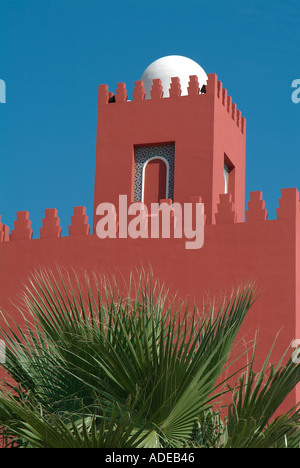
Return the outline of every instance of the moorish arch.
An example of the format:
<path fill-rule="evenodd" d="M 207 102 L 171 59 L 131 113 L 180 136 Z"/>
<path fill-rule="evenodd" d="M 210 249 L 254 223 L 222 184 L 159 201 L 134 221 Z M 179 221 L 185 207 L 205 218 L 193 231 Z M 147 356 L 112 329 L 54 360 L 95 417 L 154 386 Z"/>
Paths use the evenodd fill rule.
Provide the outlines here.
<path fill-rule="evenodd" d="M 135 167 L 134 190 L 134 201 L 141 201 L 148 205 L 150 203 L 157 203 L 161 199 L 169 198 L 174 200 L 174 181 L 175 159 L 175 145 L 171 143 L 169 144 L 151 146 L 141 146 L 135 148 Z"/>

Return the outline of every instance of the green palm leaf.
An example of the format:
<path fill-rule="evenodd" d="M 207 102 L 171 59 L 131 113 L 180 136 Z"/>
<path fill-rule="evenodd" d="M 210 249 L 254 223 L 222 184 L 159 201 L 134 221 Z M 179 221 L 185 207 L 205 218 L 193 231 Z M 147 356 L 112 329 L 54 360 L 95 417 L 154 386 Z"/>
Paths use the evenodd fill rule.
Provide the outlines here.
<path fill-rule="evenodd" d="M 195 428 L 199 439 L 199 446 L 235 446 L 241 444 L 251 444 L 275 443 L 272 428 L 277 428 L 276 444 L 282 443 L 282 433 L 279 429 L 280 420 L 268 425 L 270 416 L 300 379 L 291 364 L 286 372 L 279 367 L 272 370 L 268 381 L 255 379 L 251 362 L 249 373 L 239 379 L 231 407 L 225 428 L 216 414 L 208 420 L 209 410 L 220 395 L 221 389 L 229 377 L 227 368 L 230 354 L 241 326 L 253 302 L 253 284 L 240 289 L 217 307 L 213 306 L 200 312 L 197 308 L 169 300 L 168 293 L 149 277 L 144 274 L 121 290 L 114 281 L 112 287 L 106 278 L 92 283 L 87 276 L 84 282 L 63 272 L 54 273 L 45 271 L 35 275 L 26 291 L 25 309 L 21 310 L 24 327 L 15 323 L 0 333 L 7 345 L 6 371 L 16 384 L 9 385 L 9 391 L 3 386 L 0 396 L 0 424 L 3 428 L 2 432 L 8 440 L 17 440 L 19 444 L 43 447 L 73 446 L 110 446 L 167 447 L 181 447 L 196 443 Z M 296 431 L 283 432 L 292 440 L 296 445 Z M 284 422 L 285 426 L 296 421 L 295 412 Z M 265 431 L 265 438 L 252 435 Z M 227 377 L 222 377 L 225 368 Z"/>

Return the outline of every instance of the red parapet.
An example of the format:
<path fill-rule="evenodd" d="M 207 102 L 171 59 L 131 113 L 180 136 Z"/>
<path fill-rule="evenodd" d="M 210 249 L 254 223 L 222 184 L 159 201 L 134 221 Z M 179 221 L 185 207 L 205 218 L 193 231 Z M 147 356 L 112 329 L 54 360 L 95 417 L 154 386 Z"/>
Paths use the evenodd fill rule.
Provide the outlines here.
<path fill-rule="evenodd" d="M 43 226 L 40 230 L 40 239 L 51 239 L 60 237 L 62 229 L 59 225 L 60 220 L 59 219 L 57 215 L 57 210 L 55 209 L 46 209 L 45 212 L 45 218 L 43 218 L 42 222 Z"/>
<path fill-rule="evenodd" d="M 245 118 L 241 116 L 241 111 L 237 109 L 237 105 L 236 104 L 232 102 L 232 97 L 228 95 L 227 89 L 222 87 L 224 86 L 223 85 L 221 81 L 217 81 L 217 87 L 216 94 L 218 98 L 227 111 L 228 113 L 236 124 L 238 128 L 242 131 L 240 132 L 245 133 L 246 122 Z"/>
<path fill-rule="evenodd" d="M 9 240 L 9 228 L 5 224 L 1 223 L 1 214 L 0 216 L 0 242 L 5 242 Z"/>
<path fill-rule="evenodd" d="M 227 98 L 227 89 L 223 88 L 222 91 L 222 95 L 221 97 L 223 106 L 225 107 L 226 106 Z"/>
<path fill-rule="evenodd" d="M 106 85 L 99 85 L 98 90 L 98 104 L 100 105 L 107 104 L 109 101 L 109 97 L 108 86 Z"/>
<path fill-rule="evenodd" d="M 246 119 L 247 118 L 243 117 L 241 119 L 241 130 L 243 134 L 245 133 L 246 129 Z"/>
<path fill-rule="evenodd" d="M 116 102 L 119 103 L 126 102 L 127 100 L 127 92 L 125 83 L 117 83 L 117 88 L 115 96 Z"/>
<path fill-rule="evenodd" d="M 225 224 L 236 223 L 237 221 L 237 213 L 236 215 L 234 204 L 232 200 L 232 195 L 228 193 L 229 194 L 221 194 L 220 197 L 220 202 L 218 205 L 218 211 L 215 216 L 216 218 L 216 224 L 220 225 L 221 224 Z"/>
<path fill-rule="evenodd" d="M 169 93 L 169 95 L 171 98 L 175 98 L 180 96 L 181 94 L 181 90 L 180 79 L 177 77 L 172 77 L 171 79 L 171 83 Z"/>
<path fill-rule="evenodd" d="M 221 98 L 221 97 L 223 85 L 221 81 L 218 81 L 217 84 L 217 96 L 220 100 Z"/>
<path fill-rule="evenodd" d="M 195 75 L 191 75 L 190 77 L 188 89 L 188 95 L 191 96 L 199 95 L 200 90 L 199 88 L 199 84 L 198 77 Z"/>
<path fill-rule="evenodd" d="M 206 93 L 209 95 L 217 95 L 218 93 L 218 79 L 216 74 L 214 73 L 210 73 L 212 74 L 208 74 L 208 78 L 206 88 Z"/>
<path fill-rule="evenodd" d="M 135 86 L 133 92 L 133 101 L 143 101 L 145 98 L 145 89 L 143 81 L 139 80 L 140 81 L 135 81 Z"/>
<path fill-rule="evenodd" d="M 232 102 L 232 98 L 228 94 L 221 81 L 218 81 L 216 74 L 208 74 L 208 80 L 205 89 L 204 94 L 213 95 L 217 96 L 217 97 L 242 133 L 245 133 L 246 121 L 237 108 L 236 104 Z M 99 85 L 98 100 L 99 105 L 107 104 L 111 102 L 124 103 L 128 102 L 128 96 L 126 87 L 126 83 L 117 83 L 116 93 L 109 92 L 107 85 Z M 135 81 L 132 97 L 134 102 L 140 102 L 145 100 L 145 90 L 143 80 Z M 154 79 L 152 83 L 152 88 L 150 94 L 150 100 L 159 100 L 163 98 L 163 91 L 162 84 L 160 79 Z M 189 80 L 188 89 L 188 96 L 197 96 L 203 92 L 200 89 L 197 75 L 191 75 Z M 170 98 L 176 98 L 182 95 L 180 80 L 178 77 L 172 77 L 169 93 Z"/>
<path fill-rule="evenodd" d="M 74 214 L 71 218 L 71 224 L 69 227 L 69 237 L 84 236 L 89 235 L 90 231 L 90 227 L 88 223 L 88 217 L 86 214 L 86 207 L 81 206 L 83 207 L 74 207 Z"/>
<path fill-rule="evenodd" d="M 162 84 L 160 79 L 154 79 L 153 82 L 151 92 L 151 99 L 154 100 L 161 99 L 163 96 L 163 91 Z"/>
<path fill-rule="evenodd" d="M 230 115 L 232 112 L 231 112 L 232 110 L 232 97 L 229 95 L 227 95 L 227 100 L 226 105 L 227 111 Z"/>
<path fill-rule="evenodd" d="M 240 127 L 241 125 L 241 111 L 239 110 L 237 110 L 236 117 L 237 126 Z"/>
<path fill-rule="evenodd" d="M 4 235 L 3 226 L 4 226 L 2 222 L 1 224 L 1 214 L 0 216 L 0 242 L 3 242 L 4 240 Z"/>
<path fill-rule="evenodd" d="M 2 230 L 3 238 L 3 242 L 5 242 L 9 241 L 9 227 L 5 225 L 3 225 Z"/>
<path fill-rule="evenodd" d="M 234 121 L 236 121 L 236 117 L 237 107 L 235 103 L 232 103 L 231 110 L 231 116 Z"/>
<path fill-rule="evenodd" d="M 246 218 L 247 222 L 255 222 L 266 221 L 267 219 L 267 211 L 265 208 L 265 203 L 263 199 L 263 196 L 261 191 L 250 192 L 250 200 L 248 203 L 248 210 L 246 213 Z"/>
<path fill-rule="evenodd" d="M 281 197 L 279 200 L 279 208 L 277 208 L 277 219 L 279 220 L 284 219 L 295 218 L 299 216 L 300 210 L 299 195 L 299 191 L 295 188 L 290 188 L 286 189 L 281 189 Z"/>
<path fill-rule="evenodd" d="M 31 228 L 31 222 L 29 218 L 29 212 L 27 211 L 20 211 L 18 212 L 17 213 L 17 218 L 15 222 L 14 223 L 14 228 L 11 233 L 10 236 L 10 240 L 12 241 L 23 240 L 31 240 L 33 235 L 33 231 Z"/>

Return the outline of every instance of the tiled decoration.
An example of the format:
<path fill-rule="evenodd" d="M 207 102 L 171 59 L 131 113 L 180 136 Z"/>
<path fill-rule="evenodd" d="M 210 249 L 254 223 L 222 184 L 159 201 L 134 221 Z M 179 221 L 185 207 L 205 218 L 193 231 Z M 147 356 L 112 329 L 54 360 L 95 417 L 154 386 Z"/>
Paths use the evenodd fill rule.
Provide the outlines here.
<path fill-rule="evenodd" d="M 137 202 L 142 200 L 143 168 L 147 161 L 154 158 L 161 157 L 167 160 L 169 164 L 169 177 L 168 198 L 174 200 L 174 181 L 175 159 L 175 144 L 164 144 L 166 145 L 148 146 L 140 146 L 135 148 L 135 168 L 134 191 L 134 201 Z"/>

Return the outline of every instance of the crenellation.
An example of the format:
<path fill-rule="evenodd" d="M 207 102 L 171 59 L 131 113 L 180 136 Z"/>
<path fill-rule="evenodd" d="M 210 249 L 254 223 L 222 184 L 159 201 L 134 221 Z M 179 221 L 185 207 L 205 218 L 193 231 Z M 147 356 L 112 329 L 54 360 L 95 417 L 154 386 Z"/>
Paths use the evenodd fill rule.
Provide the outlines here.
<path fill-rule="evenodd" d="M 222 90 L 222 103 L 225 108 L 227 101 L 227 90 L 228 89 L 224 88 Z"/>
<path fill-rule="evenodd" d="M 263 199 L 263 195 L 261 191 L 250 192 L 250 200 L 248 203 L 248 211 L 246 211 L 246 218 L 247 222 L 253 222 L 266 221 L 267 219 L 267 211 L 265 208 L 265 202 Z"/>
<path fill-rule="evenodd" d="M 33 236 L 33 232 L 28 211 L 19 211 L 13 229 L 9 235 L 9 227 L 2 223 L 0 218 L 0 243 L 19 240 L 32 240 Z M 281 196 L 277 210 L 277 220 L 281 220 L 300 217 L 300 201 L 299 192 L 296 188 L 281 189 Z M 237 223 L 237 215 L 231 193 L 220 194 L 215 217 L 214 228 L 220 225 Z M 71 219 L 71 223 L 68 227 L 68 237 L 83 237 L 91 235 L 91 231 L 85 206 L 74 207 Z M 268 213 L 265 207 L 265 202 L 261 191 L 252 191 L 248 203 L 248 208 L 245 222 L 249 223 L 264 222 L 268 221 Z M 57 209 L 46 209 L 40 230 L 40 240 L 61 238 L 62 230 L 58 216 Z M 189 198 L 189 203 L 195 204 L 199 203 L 203 204 L 203 200 L 201 196 L 194 196 Z M 173 204 L 173 199 L 160 199 L 159 204 L 168 204 L 171 208 Z M 174 232 L 175 222 L 173 209 L 171 209 L 171 232 Z M 127 219 L 128 225 L 135 216 L 129 214 Z M 204 211 L 204 225 L 207 225 L 207 216 Z M 148 223 L 152 224 L 151 214 L 148 214 Z M 117 231 L 119 231 L 119 222 L 117 219 Z"/>
<path fill-rule="evenodd" d="M 236 103 L 232 102 L 232 98 L 228 93 L 227 89 L 223 87 L 222 81 L 218 81 L 217 83 L 217 87 L 216 94 L 221 103 L 225 108 L 232 119 L 236 124 L 238 128 L 240 128 L 241 132 L 244 133 L 245 131 L 245 122 L 246 122 L 244 117 L 242 117 L 241 112 L 237 107 Z"/>
<path fill-rule="evenodd" d="M 117 88 L 115 96 L 116 102 L 119 103 L 126 102 L 127 100 L 127 93 L 126 84 L 124 83 L 117 83 Z"/>
<path fill-rule="evenodd" d="M 2 225 L 0 232 L 0 242 L 8 242 L 9 240 L 9 227 L 3 224 Z"/>
<path fill-rule="evenodd" d="M 295 188 L 289 188 L 287 189 L 281 189 L 281 197 L 279 200 L 279 208 L 277 208 L 277 219 L 279 220 L 300 217 L 299 202 L 299 191 Z"/>
<path fill-rule="evenodd" d="M 194 96 L 199 95 L 200 91 L 199 82 L 198 77 L 195 75 L 191 75 L 190 77 L 188 89 L 188 95 L 190 96 Z"/>
<path fill-rule="evenodd" d="M 89 235 L 90 231 L 90 227 L 88 223 L 88 217 L 86 214 L 86 207 L 82 206 L 83 207 L 74 207 L 74 213 L 72 217 L 71 218 L 71 224 L 69 227 L 69 236 L 71 237 L 80 236 L 84 236 Z"/>
<path fill-rule="evenodd" d="M 234 121 L 236 121 L 236 117 L 237 107 L 235 103 L 232 103 L 231 110 L 231 116 Z"/>
<path fill-rule="evenodd" d="M 215 215 L 216 220 L 216 224 L 219 225 L 235 223 L 237 222 L 237 215 L 235 211 L 234 203 L 232 199 L 232 195 L 229 193 L 225 194 L 221 194 L 220 197 L 220 202 L 218 205 L 218 210 L 216 214 Z"/>
<path fill-rule="evenodd" d="M 174 77 L 172 78 L 171 79 L 171 83 L 169 92 L 170 98 L 175 98 L 180 96 L 181 94 L 181 87 L 180 80 L 178 77 Z"/>
<path fill-rule="evenodd" d="M 9 235 L 9 227 L 2 223 L 0 218 L 0 243 L 11 241 L 24 240 L 32 240 L 33 236 L 33 232 L 28 211 L 18 211 L 17 218 L 14 223 L 14 228 Z M 299 191 L 295 188 L 281 189 L 281 196 L 277 210 L 277 220 L 281 220 L 295 218 L 300 215 L 300 202 Z M 232 198 L 232 194 L 229 193 L 225 194 L 220 194 L 217 209 L 214 226 L 216 228 L 220 225 L 237 223 L 237 214 L 235 210 L 235 205 Z M 68 237 L 83 237 L 91 235 L 91 231 L 85 206 L 74 207 L 71 219 L 71 223 L 68 227 Z M 245 222 L 250 223 L 264 222 L 268 221 L 268 213 L 265 207 L 265 202 L 261 191 L 252 191 L 248 203 L 248 208 Z M 62 230 L 58 216 L 57 209 L 46 209 L 40 230 L 40 240 L 61 238 Z M 159 204 L 168 204 L 171 208 L 171 232 L 174 232 L 175 225 L 176 221 L 172 207 L 173 203 L 173 199 L 160 199 Z M 194 196 L 189 198 L 189 203 L 195 204 L 199 203 L 203 204 L 203 200 L 201 196 Z M 128 225 L 135 215 L 129 214 L 127 220 Z M 207 216 L 204 211 L 204 225 L 207 225 Z M 147 219 L 151 226 L 152 218 L 150 213 Z M 119 231 L 119 220 L 117 220 L 117 231 Z"/>
<path fill-rule="evenodd" d="M 243 117 L 241 119 L 241 130 L 243 134 L 245 133 L 246 125 L 246 119 L 247 118 Z"/>
<path fill-rule="evenodd" d="M 0 242 L 3 242 L 4 240 L 4 233 L 3 226 L 4 226 L 2 222 L 1 224 L 1 214 L 0 216 Z"/>
<path fill-rule="evenodd" d="M 206 93 L 204 94 L 207 94 L 211 96 L 217 96 L 218 92 L 218 78 L 216 74 L 214 73 L 212 73 L 207 75 L 208 77 L 207 83 L 205 87 Z"/>
<path fill-rule="evenodd" d="M 151 91 L 151 99 L 154 100 L 161 99 L 163 96 L 163 92 L 162 83 L 160 79 L 154 79 Z"/>
<path fill-rule="evenodd" d="M 17 218 L 14 222 L 14 228 L 11 233 L 10 236 L 10 241 L 27 240 L 31 240 L 33 235 L 33 231 L 31 228 L 31 222 L 29 218 L 29 212 L 27 211 L 18 211 L 17 214 Z"/>
<path fill-rule="evenodd" d="M 62 228 L 59 226 L 60 221 L 57 214 L 58 214 L 56 209 L 46 209 L 45 212 L 45 218 L 43 218 L 42 223 L 43 228 L 40 228 L 40 239 L 51 239 L 61 237 Z"/>
<path fill-rule="evenodd" d="M 3 225 L 3 230 L 2 228 L 3 234 L 3 240 L 4 242 L 8 242 L 9 240 L 9 227 L 7 225 Z"/>
<path fill-rule="evenodd" d="M 145 100 L 145 89 L 143 81 L 139 80 L 140 81 L 135 81 L 135 86 L 133 92 L 133 101 L 141 101 Z"/>
<path fill-rule="evenodd" d="M 236 115 L 236 122 L 238 127 L 242 126 L 241 125 L 241 111 L 239 110 L 237 110 Z"/>
<path fill-rule="evenodd" d="M 0 242 L 7 242 L 9 239 L 9 230 L 8 226 L 7 226 L 1 222 L 1 214 L 0 217 Z"/>
<path fill-rule="evenodd" d="M 228 95 L 227 89 L 223 87 L 222 83 L 215 74 L 209 74 L 207 85 L 200 89 L 198 77 L 195 74 L 190 76 L 188 87 L 188 96 L 192 97 L 201 95 L 212 94 L 216 95 L 242 133 L 245 133 L 245 118 L 241 116 L 241 111 L 237 109 L 237 105 L 232 102 L 232 97 Z M 150 92 L 150 97 L 146 99 L 145 87 L 142 80 L 135 81 L 135 84 L 132 95 L 133 101 L 137 102 L 162 99 L 164 96 L 161 79 L 154 79 L 152 83 L 152 88 Z M 116 102 L 121 103 L 129 102 L 125 83 L 117 83 L 117 88 L 115 94 L 108 90 L 108 85 L 99 85 L 99 92 L 98 101 L 99 105 Z M 169 92 L 169 98 L 173 99 L 182 96 L 180 77 L 172 77 Z"/>
<path fill-rule="evenodd" d="M 232 113 L 231 112 L 232 104 L 232 97 L 229 95 L 227 95 L 226 109 L 227 109 L 228 114 Z"/>
<path fill-rule="evenodd" d="M 222 83 L 219 79 L 217 82 L 217 96 L 220 100 L 222 95 L 223 85 Z"/>
<path fill-rule="evenodd" d="M 98 105 L 100 105 L 107 104 L 109 101 L 109 96 L 108 85 L 104 84 L 98 86 Z"/>

